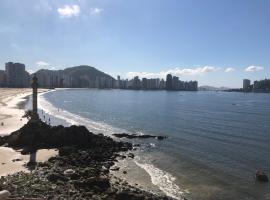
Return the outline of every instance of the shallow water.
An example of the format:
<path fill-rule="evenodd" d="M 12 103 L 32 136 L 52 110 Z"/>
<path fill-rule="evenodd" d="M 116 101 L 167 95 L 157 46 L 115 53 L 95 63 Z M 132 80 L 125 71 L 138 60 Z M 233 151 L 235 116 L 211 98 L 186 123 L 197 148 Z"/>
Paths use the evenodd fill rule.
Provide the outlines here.
<path fill-rule="evenodd" d="M 212 92 L 178 92 L 156 91 L 108 90 L 83 89 L 71 89 L 67 90 L 59 90 L 41 95 L 39 99 L 41 108 L 52 116 L 51 124 L 85 124 L 92 132 L 108 134 L 124 132 L 142 134 L 166 135 L 170 137 L 163 141 L 157 141 L 152 139 L 140 141 L 135 139 L 134 143 L 142 143 L 142 148 L 137 154 L 137 165 L 146 170 L 151 177 L 152 182 L 167 194 L 181 199 L 182 192 L 190 199 L 270 199 L 270 189 L 269 184 L 255 183 L 254 178 L 254 173 L 257 168 L 270 173 L 270 94 L 255 94 Z"/>

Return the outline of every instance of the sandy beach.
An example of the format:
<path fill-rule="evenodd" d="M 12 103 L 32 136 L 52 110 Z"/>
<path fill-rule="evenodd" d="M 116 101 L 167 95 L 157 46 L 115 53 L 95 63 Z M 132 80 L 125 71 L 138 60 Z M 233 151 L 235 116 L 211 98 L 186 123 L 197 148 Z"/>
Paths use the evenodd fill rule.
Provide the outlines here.
<path fill-rule="evenodd" d="M 30 155 L 23 155 L 18 151 L 13 150 L 12 148 L 4 147 L 0 147 L 0 176 L 6 176 L 6 175 L 15 173 L 21 171 L 28 172 L 29 170 L 25 167 L 24 166 L 29 160 L 30 159 Z M 46 150 L 48 149 L 41 149 L 43 150 L 38 150 L 36 156 L 37 154 L 36 161 L 38 162 L 42 162 L 47 161 L 50 157 L 58 155 L 58 151 L 54 149 Z"/>
<path fill-rule="evenodd" d="M 22 105 L 26 101 L 26 97 L 32 94 L 32 88 L 0 88 L 0 136 L 7 135 L 17 130 L 27 123 L 27 119 L 22 117 L 26 113 Z M 21 153 L 10 148 L 4 147 L 0 147 L 0 176 L 10 174 L 21 171 L 28 171 L 23 165 L 29 161 L 29 155 L 21 155 Z M 52 156 L 56 155 L 58 151 L 52 150 L 41 150 L 37 152 L 37 161 L 42 162 L 40 161 L 45 161 Z M 47 89 L 42 89 L 38 92 L 43 92 L 48 91 Z"/>
<path fill-rule="evenodd" d="M 1 88 L 0 91 L 0 135 L 5 135 L 9 134 L 14 131 L 15 131 L 21 127 L 27 122 L 27 118 L 22 118 L 25 112 L 23 108 L 20 108 L 18 104 L 23 103 L 26 99 L 24 98 L 31 94 L 31 89 L 29 88 L 25 89 L 23 88 L 17 89 Z"/>

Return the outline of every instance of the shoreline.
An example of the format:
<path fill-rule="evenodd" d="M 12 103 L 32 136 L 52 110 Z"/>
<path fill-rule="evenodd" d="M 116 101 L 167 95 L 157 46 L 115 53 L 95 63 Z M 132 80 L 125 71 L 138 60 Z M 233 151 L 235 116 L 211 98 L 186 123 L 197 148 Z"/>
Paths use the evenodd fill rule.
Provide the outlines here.
<path fill-rule="evenodd" d="M 121 168 L 121 173 L 116 172 L 115 174 L 115 171 L 110 171 L 110 178 L 112 182 L 117 181 L 115 182 L 123 181 L 124 183 L 128 183 L 131 187 L 135 187 L 141 190 L 147 191 L 157 195 L 165 195 L 164 191 L 161 190 L 158 186 L 153 184 L 151 175 L 145 170 L 139 166 L 134 162 L 132 167 L 130 169 L 126 169 L 128 173 L 129 174 L 123 174 L 123 169 L 125 172 L 125 167 Z M 14 166 L 9 167 L 9 169 L 8 173 L 2 173 L 0 170 L 0 176 L 5 176 L 8 174 L 13 174 L 17 172 L 22 173 L 20 172 L 24 172 L 28 173 L 29 171 L 24 166 L 29 159 L 29 155 L 22 160 L 17 162 L 13 162 L 12 164 L 16 166 L 16 170 L 11 170 Z M 24 111 L 23 108 L 24 108 L 29 95 L 31 95 L 31 91 L 29 94 L 25 94 L 20 96 L 15 100 L 13 105 L 14 105 L 16 101 L 16 109 Z M 133 177 L 130 177 L 135 174 L 134 173 L 133 174 L 134 168 L 137 174 L 137 175 L 142 174 L 144 174 L 147 178 L 143 177 L 143 179 L 144 180 L 140 180 L 141 176 L 137 176 L 137 179 Z M 56 154 L 52 151 L 53 152 L 49 152 L 49 156 L 47 156 L 47 159 L 43 159 L 39 160 L 42 162 L 47 161 L 49 157 L 57 156 L 57 154 Z M 21 155 L 20 152 L 17 152 L 13 150 L 14 156 L 17 157 Z M 43 93 L 50 92 L 50 90 L 46 90 L 48 91 L 41 92 Z M 144 181 L 148 182 L 149 183 L 144 183 Z M 0 152 L 2 152 L 1 150 L 0 148 Z M 46 154 L 48 155 L 48 151 Z M 116 165 L 113 166 L 117 166 L 117 163 Z"/>
<path fill-rule="evenodd" d="M 39 120 L 37 121 L 29 121 L 25 126 L 8 136 L 1 138 L 2 142 L 15 149 L 24 149 L 24 153 L 28 154 L 44 148 L 51 149 L 59 149 L 59 156 L 52 157 L 45 162 L 41 163 L 37 163 L 35 170 L 30 173 L 20 172 L 9 176 L 1 177 L 0 186 L 0 190 L 8 190 L 11 194 L 11 198 L 17 198 L 23 196 L 27 198 L 43 198 L 47 199 L 64 198 L 70 197 L 72 199 L 109 199 L 128 199 L 133 200 L 146 199 L 166 200 L 174 199 L 164 195 L 159 195 L 131 185 L 120 178 L 111 175 L 110 171 L 114 169 L 114 164 L 118 162 L 118 158 L 122 158 L 121 153 L 128 153 L 129 157 L 134 158 L 133 150 L 133 146 L 130 142 L 116 141 L 110 137 L 90 132 L 83 126 L 72 126 L 68 127 L 58 126 L 50 126 Z M 67 170 L 73 173 L 69 176 L 65 175 Z M 123 174 L 130 173 L 123 170 Z"/>
<path fill-rule="evenodd" d="M 0 118 L 0 136 L 4 136 L 9 135 L 13 132 L 16 131 L 22 127 L 28 122 L 27 118 L 22 118 L 25 113 L 25 107 L 32 93 L 32 88 L 0 88 L 0 111 L 1 109 Z M 0 146 L 0 177 L 15 173 L 22 171 L 29 172 L 24 165 L 29 161 L 29 155 L 21 155 L 20 151 L 16 151 L 10 148 Z M 54 151 L 47 151 L 45 150 L 38 154 L 38 158 L 41 162 L 48 160 L 48 158 L 52 156 L 57 155 Z M 40 93 L 50 91 L 46 89 L 41 89 Z"/>
<path fill-rule="evenodd" d="M 23 89 L 23 91 L 20 91 L 20 89 L 1 89 L 0 102 L 1 113 L 0 116 L 0 134 L 1 136 L 5 135 L 9 135 L 12 131 L 13 132 L 17 130 L 25 124 L 27 123 L 27 119 L 23 118 L 24 112 L 25 113 L 23 104 L 27 101 L 27 96 L 31 95 L 31 89 Z"/>
<path fill-rule="evenodd" d="M 0 116 L 0 136 L 8 135 L 17 130 L 27 123 L 28 120 L 22 116 L 25 114 L 25 104 L 26 104 L 29 97 L 32 93 L 32 89 L 30 88 L 0 88 L 0 107 L 1 111 Z M 38 91 L 41 93 L 49 91 L 49 89 L 42 89 Z"/>
<path fill-rule="evenodd" d="M 120 166 L 120 170 L 115 171 L 111 171 L 111 174 L 126 181 L 135 187 L 140 187 L 140 188 L 150 192 L 154 192 L 156 194 L 165 195 L 165 194 L 171 197 L 180 196 L 175 199 L 183 199 L 183 195 L 187 191 L 180 188 L 176 184 L 172 182 L 174 178 L 171 174 L 158 168 L 150 163 L 140 163 L 140 167 L 135 160 L 131 159 L 126 156 L 126 159 L 120 159 L 115 165 L 116 167 Z M 95 122 L 87 118 L 85 118 L 69 112 L 70 111 L 60 109 L 59 113 L 58 109 L 47 100 L 40 95 L 39 98 L 40 106 L 46 116 L 46 118 L 50 118 L 53 125 L 63 125 L 63 121 L 66 126 L 84 124 L 88 130 L 97 134 L 101 133 L 112 138 L 117 141 L 121 141 L 136 142 L 129 139 L 123 138 L 121 139 L 113 135 L 113 133 L 117 133 L 128 132 L 122 129 L 108 126 L 107 128 L 106 124 L 102 124 L 102 127 L 106 127 L 110 133 L 99 130 L 96 126 L 97 122 Z M 141 157 L 143 155 L 137 155 L 138 152 L 135 151 L 134 153 L 137 158 Z M 148 167 L 147 170 L 143 168 L 144 164 Z M 159 175 L 161 182 L 157 181 Z M 127 171 L 127 174 L 123 174 L 123 171 Z M 165 175 L 165 179 L 161 176 Z M 151 173 L 152 169 L 155 172 Z M 151 170 L 149 167 L 147 166 L 151 166 Z M 165 188 L 168 186 L 170 188 Z"/>

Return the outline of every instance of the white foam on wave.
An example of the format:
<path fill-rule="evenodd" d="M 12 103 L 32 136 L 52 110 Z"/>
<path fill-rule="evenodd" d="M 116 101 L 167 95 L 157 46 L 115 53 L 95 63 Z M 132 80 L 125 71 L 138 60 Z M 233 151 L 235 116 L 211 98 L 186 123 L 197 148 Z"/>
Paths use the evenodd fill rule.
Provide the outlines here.
<path fill-rule="evenodd" d="M 127 132 L 127 131 L 117 128 L 111 126 L 105 123 L 101 122 L 96 122 L 78 115 L 62 109 L 59 110 L 44 97 L 44 94 L 55 91 L 56 90 L 52 90 L 41 94 L 39 94 L 38 98 L 39 104 L 39 108 L 46 112 L 46 113 L 59 119 L 63 120 L 70 125 L 82 125 L 86 126 L 89 130 L 95 133 L 102 133 L 107 135 L 111 135 L 112 133 L 116 133 Z"/>
<path fill-rule="evenodd" d="M 185 199 L 183 197 L 183 195 L 184 194 L 181 190 L 178 185 L 175 184 L 175 182 L 176 178 L 172 175 L 171 174 L 160 169 L 151 164 L 147 164 L 145 163 L 143 164 L 138 162 L 138 160 L 135 160 L 135 163 L 140 167 L 146 171 L 150 176 L 151 177 L 151 181 L 154 185 L 158 186 L 160 190 L 164 192 L 166 195 L 179 200 Z"/>
<path fill-rule="evenodd" d="M 151 148 L 152 147 L 156 147 L 156 144 L 154 143 L 150 143 Z"/>
<path fill-rule="evenodd" d="M 80 116 L 62 109 L 60 111 L 44 97 L 44 94 L 55 91 L 56 90 L 52 90 L 47 92 L 39 94 L 38 99 L 39 103 L 39 107 L 48 114 L 53 116 L 66 122 L 70 125 L 84 125 L 91 131 L 97 133 L 103 133 L 107 135 L 111 135 L 113 133 L 129 132 L 128 131 L 121 129 L 113 127 L 105 123 L 101 122 L 96 122 L 86 118 Z M 176 199 L 181 200 L 183 199 L 183 193 L 180 189 L 179 186 L 174 183 L 175 179 L 171 174 L 160 169 L 151 164 L 143 163 L 138 162 L 140 157 L 136 157 L 139 158 L 135 162 L 139 167 L 143 169 L 149 174 L 151 178 L 151 182 L 155 185 L 159 187 L 159 189 L 169 196 Z M 138 132 L 137 134 L 143 135 L 143 132 Z M 149 144 L 153 147 L 155 147 L 154 143 Z"/>

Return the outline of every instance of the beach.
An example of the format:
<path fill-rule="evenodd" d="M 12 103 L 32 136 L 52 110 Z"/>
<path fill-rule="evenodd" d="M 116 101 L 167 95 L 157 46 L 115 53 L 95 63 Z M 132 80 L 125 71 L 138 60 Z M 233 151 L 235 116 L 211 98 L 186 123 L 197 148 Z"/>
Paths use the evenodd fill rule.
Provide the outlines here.
<path fill-rule="evenodd" d="M 25 113 L 24 106 L 27 100 L 27 97 L 32 94 L 32 88 L 0 88 L 0 136 L 8 135 L 13 132 L 19 129 L 28 122 L 27 118 L 22 118 Z M 21 171 L 28 171 L 23 165 L 29 161 L 29 155 L 21 155 L 20 151 L 16 151 L 11 148 L 4 147 L 0 147 L 0 177 L 5 175 L 10 174 Z M 52 156 L 57 155 L 57 151 L 53 150 L 48 150 L 44 149 L 37 152 L 37 161 L 45 161 Z M 46 89 L 42 89 L 38 92 L 44 92 L 49 91 Z"/>
<path fill-rule="evenodd" d="M 25 112 L 22 105 L 26 100 L 26 97 L 30 95 L 32 90 L 29 88 L 25 89 L 23 88 L 17 89 L 1 88 L 0 91 L 0 111 L 1 109 L 0 116 L 0 134 L 1 136 L 10 134 L 11 132 L 15 131 L 24 125 L 27 121 L 27 119 L 22 117 L 23 116 Z"/>

